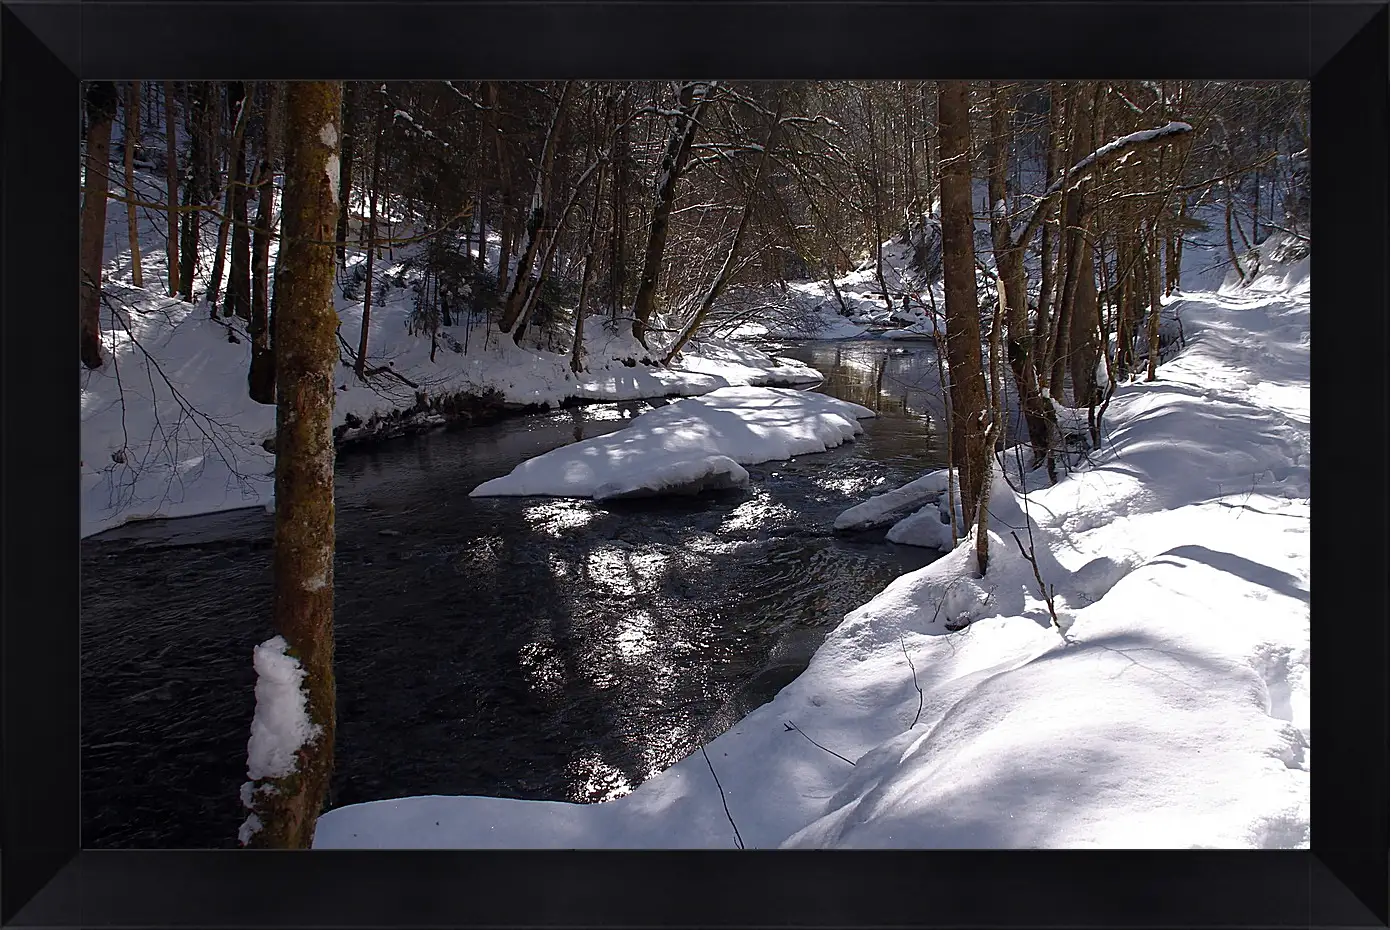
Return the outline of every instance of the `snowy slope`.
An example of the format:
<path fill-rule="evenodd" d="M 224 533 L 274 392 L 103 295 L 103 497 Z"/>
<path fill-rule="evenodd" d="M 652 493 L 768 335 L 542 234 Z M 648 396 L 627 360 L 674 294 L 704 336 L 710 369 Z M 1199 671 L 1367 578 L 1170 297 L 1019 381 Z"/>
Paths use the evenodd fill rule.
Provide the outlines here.
<path fill-rule="evenodd" d="M 998 477 L 992 494 L 991 567 L 976 578 L 972 536 L 939 562 L 898 579 L 836 627 L 803 675 L 708 746 L 620 798 L 592 806 L 452 796 L 412 798 L 345 807 L 320 818 L 317 847 L 733 847 L 736 841 L 725 807 L 748 847 L 1301 847 L 1309 842 L 1309 303 L 1306 267 L 1275 270 L 1249 289 L 1182 293 L 1172 304 L 1185 321 L 1189 345 L 1153 382 L 1121 385 L 1111 405 L 1103 445 L 1087 468 L 1023 497 Z M 873 523 L 939 481 L 927 477 L 922 484 L 857 516 Z M 1034 553 L 1061 629 L 1011 531 Z"/>

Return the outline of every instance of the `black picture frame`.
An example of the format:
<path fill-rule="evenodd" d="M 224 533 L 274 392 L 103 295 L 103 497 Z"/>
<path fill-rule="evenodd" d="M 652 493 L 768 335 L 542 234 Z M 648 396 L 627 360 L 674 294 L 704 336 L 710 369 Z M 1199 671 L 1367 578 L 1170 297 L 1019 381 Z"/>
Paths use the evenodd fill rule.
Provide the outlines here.
<path fill-rule="evenodd" d="M 1388 11 L 1385 2 L 1254 2 L 693 3 L 588 3 L 38 2 L 3 1 L 0 10 L 0 474 L 3 485 L 3 645 L 0 649 L 0 922 L 15 926 L 354 926 L 437 925 L 541 926 L 1386 926 L 1388 889 L 1387 534 L 1378 525 L 1387 503 L 1380 432 L 1387 422 L 1388 271 L 1387 166 Z M 1314 715 L 1321 738 L 1313 787 L 1312 850 L 1284 852 L 407 852 L 85 851 L 79 850 L 77 388 L 72 367 L 78 320 L 61 309 L 76 282 L 78 85 L 82 79 L 671 77 L 698 74 L 744 78 L 1026 78 L 1119 77 L 1312 79 L 1314 212 L 1320 227 L 1314 288 L 1320 310 L 1312 403 L 1317 456 L 1313 554 Z"/>

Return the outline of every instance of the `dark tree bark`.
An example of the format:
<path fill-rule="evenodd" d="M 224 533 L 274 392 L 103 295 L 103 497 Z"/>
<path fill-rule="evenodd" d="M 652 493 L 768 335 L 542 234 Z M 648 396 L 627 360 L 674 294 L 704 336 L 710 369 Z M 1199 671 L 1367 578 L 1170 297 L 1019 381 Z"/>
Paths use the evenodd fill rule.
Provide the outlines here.
<path fill-rule="evenodd" d="M 208 90 L 209 82 L 195 81 L 187 85 L 189 103 L 187 115 L 190 127 L 189 182 L 185 187 L 184 205 L 189 208 L 183 215 L 180 250 L 180 280 L 182 300 L 189 302 L 193 301 L 193 287 L 198 264 L 202 218 L 201 208 L 208 202 L 211 187 Z"/>
<path fill-rule="evenodd" d="M 710 309 L 728 285 L 758 196 L 765 180 L 771 155 L 781 125 L 784 97 L 780 93 L 775 109 L 774 116 L 763 143 L 753 181 L 744 193 L 744 203 L 734 235 L 722 266 L 701 300 L 690 321 L 670 348 L 662 362 L 668 366 L 685 345 L 698 331 Z"/>
<path fill-rule="evenodd" d="M 163 88 L 166 139 L 167 233 L 166 243 L 168 274 L 168 292 L 171 297 L 180 293 L 179 219 L 178 202 L 179 176 L 178 167 L 174 85 L 172 81 L 164 81 Z"/>
<path fill-rule="evenodd" d="M 366 366 L 374 282 L 373 277 L 377 247 L 377 210 L 381 165 L 384 145 L 383 128 L 386 100 L 377 100 L 374 126 L 372 170 L 369 185 L 369 211 L 367 237 L 366 276 L 360 334 L 354 371 L 359 380 L 366 380 Z"/>
<path fill-rule="evenodd" d="M 942 207 L 943 279 L 946 308 L 947 349 L 951 383 L 953 461 L 960 475 L 963 511 L 968 522 L 976 520 L 977 508 L 989 490 L 985 483 L 989 454 L 987 434 L 989 413 L 981 355 L 981 338 L 975 276 L 972 205 L 968 83 L 963 81 L 938 81 L 938 125 Z"/>
<path fill-rule="evenodd" d="M 277 363 L 276 504 L 273 558 L 273 625 L 305 672 L 303 683 L 309 720 L 318 731 L 298 750 L 291 773 L 253 783 L 250 795 L 259 826 L 247 845 L 269 848 L 308 848 L 312 843 L 317 817 L 324 803 L 333 766 L 335 717 L 333 602 L 334 506 L 332 415 L 334 400 L 333 372 L 338 360 L 337 319 L 332 303 L 335 255 L 332 245 L 338 214 L 333 176 L 337 166 L 342 84 L 335 82 L 296 82 L 289 84 L 284 225 L 286 244 L 281 264 Z"/>
<path fill-rule="evenodd" d="M 550 190 L 550 176 L 561 127 L 566 116 L 566 109 L 574 83 L 568 80 L 564 85 L 543 146 L 525 229 L 525 236 L 515 275 L 498 325 L 501 332 L 511 333 L 520 321 L 530 282 L 530 273 L 538 251 L 541 232 L 546 219 L 546 211 Z"/>
<path fill-rule="evenodd" d="M 677 185 L 686 166 L 702 112 L 710 93 L 710 84 L 698 86 L 698 82 L 688 82 L 682 86 L 679 98 L 681 116 L 676 118 L 662 161 L 651 217 L 646 250 L 633 311 L 633 335 L 646 349 L 648 326 L 655 307 L 657 284 L 661 273 L 671 211 L 675 200 Z"/>
<path fill-rule="evenodd" d="M 271 82 L 267 87 L 267 100 L 261 158 L 259 168 L 258 203 L 252 250 L 252 309 L 248 332 L 251 343 L 251 359 L 248 375 L 249 396 L 258 403 L 271 404 L 275 403 L 275 363 L 271 339 L 269 291 L 270 283 L 269 250 L 273 230 L 274 184 L 275 165 L 278 158 L 280 127 L 280 85 Z"/>
<path fill-rule="evenodd" d="M 249 321 L 251 314 L 250 231 L 248 227 L 248 211 L 249 189 L 247 185 L 246 124 L 255 84 L 239 85 L 229 97 L 238 101 L 239 111 L 236 130 L 232 143 L 229 188 L 229 200 L 231 228 L 231 244 L 226 313 Z"/>
<path fill-rule="evenodd" d="M 124 133 L 124 181 L 127 200 L 128 238 L 132 259 L 132 282 L 135 287 L 143 287 L 143 279 L 137 217 L 137 207 L 135 202 L 138 198 L 134 185 L 134 156 L 141 132 L 140 111 L 140 82 L 131 82 L 127 85 L 126 96 Z"/>
<path fill-rule="evenodd" d="M 345 82 L 344 93 L 339 185 L 337 194 L 339 214 L 337 224 L 335 238 L 338 243 L 337 251 L 338 261 L 341 266 L 346 266 L 346 247 L 350 225 L 350 212 L 349 207 L 352 190 L 352 175 L 356 150 L 360 145 L 356 102 L 358 82 Z"/>
<path fill-rule="evenodd" d="M 109 164 L 111 128 L 117 113 L 118 95 L 114 82 L 89 82 L 86 93 L 87 129 L 84 191 L 80 243 L 80 352 L 82 363 L 89 369 L 99 368 L 103 363 L 99 327 L 99 317 L 107 200 L 109 189 Z"/>
<path fill-rule="evenodd" d="M 1054 416 L 1052 407 L 1041 394 L 1036 367 L 1033 332 L 1029 328 L 1027 301 L 1027 280 L 1024 259 L 1027 242 L 1014 243 L 1007 214 L 1001 206 L 1005 200 L 1009 133 L 1008 104 L 1003 88 L 991 82 L 991 137 L 988 150 L 992 237 L 997 267 L 1001 279 L 1007 335 L 1006 356 L 1014 378 L 1026 424 L 1035 467 L 1046 458 L 1052 440 Z M 996 439 L 1003 439 L 1003 424 Z"/>
<path fill-rule="evenodd" d="M 600 164 L 599 175 L 596 181 L 589 228 L 586 238 L 586 250 L 581 278 L 581 284 L 578 299 L 570 362 L 571 372 L 578 373 L 582 370 L 583 350 L 583 327 L 585 316 L 586 300 L 593 278 L 595 250 L 598 231 L 599 208 L 603 191 L 608 162 Z"/>
<path fill-rule="evenodd" d="M 244 90 L 240 82 L 228 82 L 226 89 L 226 101 L 228 110 L 237 114 L 232 138 L 229 143 L 228 173 L 224 196 L 223 215 L 219 224 L 212 273 L 206 294 L 211 314 L 215 319 L 218 315 L 218 302 L 220 297 L 228 247 L 234 225 L 235 205 L 239 190 L 244 194 L 244 188 L 238 183 L 236 151 L 241 147 L 249 107 L 244 106 Z M 222 315 L 231 316 L 233 307 L 226 306 Z M 243 224 L 245 219 L 243 203 Z"/>

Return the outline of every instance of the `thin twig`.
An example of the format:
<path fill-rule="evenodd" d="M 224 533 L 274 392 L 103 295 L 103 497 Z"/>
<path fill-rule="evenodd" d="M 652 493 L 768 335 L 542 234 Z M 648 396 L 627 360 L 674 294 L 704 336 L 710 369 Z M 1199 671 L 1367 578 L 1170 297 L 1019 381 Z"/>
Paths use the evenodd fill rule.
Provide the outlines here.
<path fill-rule="evenodd" d="M 910 725 L 910 729 L 915 727 L 920 717 L 923 706 L 923 690 L 919 684 L 917 679 L 915 666 L 907 650 L 902 631 L 900 628 L 899 633 L 901 647 L 912 672 L 914 686 L 919 695 L 919 704 L 913 721 Z"/>
<path fill-rule="evenodd" d="M 740 835 L 738 828 L 729 810 L 724 791 L 712 764 L 704 745 L 702 745 L 701 750 L 717 786 L 719 790 L 725 813 L 734 831 L 737 845 L 739 849 L 744 850 L 745 846 Z"/>
<path fill-rule="evenodd" d="M 831 750 L 817 742 L 800 729 L 795 723 L 788 721 L 784 723 L 785 731 L 795 731 L 802 735 L 815 746 L 851 765 L 852 767 L 856 765 L 855 762 Z"/>

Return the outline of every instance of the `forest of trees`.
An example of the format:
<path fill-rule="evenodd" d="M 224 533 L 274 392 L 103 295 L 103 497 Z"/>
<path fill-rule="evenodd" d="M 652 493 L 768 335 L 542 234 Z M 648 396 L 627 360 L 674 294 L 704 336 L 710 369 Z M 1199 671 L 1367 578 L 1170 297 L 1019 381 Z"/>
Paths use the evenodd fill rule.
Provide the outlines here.
<path fill-rule="evenodd" d="M 960 472 L 963 512 L 977 518 L 995 446 L 1004 442 L 999 399 L 1007 380 L 1025 416 L 1034 465 L 1054 470 L 1056 404 L 1088 409 L 1093 431 L 1118 380 L 1156 374 L 1162 300 L 1176 288 L 1186 237 L 1207 228 L 1226 241 L 1226 260 L 1242 278 L 1254 273 L 1255 247 L 1273 233 L 1308 244 L 1309 95 L 1305 82 L 1199 81 L 933 82 L 576 81 L 561 82 L 93 82 L 87 88 L 80 303 L 82 365 L 101 368 L 102 246 L 107 208 L 154 218 L 166 231 L 167 281 L 143 283 L 223 318 L 240 318 L 253 345 L 246 389 L 257 402 L 278 404 L 276 625 L 309 669 L 314 719 L 325 726 L 294 785 L 308 800 L 263 811 L 262 843 L 307 846 L 332 751 L 332 446 L 327 438 L 335 367 L 344 360 L 362 380 L 376 377 L 365 322 L 357 346 L 336 338 L 332 290 L 359 294 L 369 319 L 383 272 L 408 245 L 417 271 L 413 326 L 423 339 L 474 320 L 521 345 L 568 352 L 576 372 L 585 366 L 579 333 L 584 316 L 602 314 L 630 332 L 647 353 L 634 364 L 669 365 L 703 328 L 787 313 L 787 281 L 836 278 L 857 266 L 876 270 L 877 294 L 888 308 L 932 300 L 930 287 L 907 294 L 884 277 L 883 245 L 896 239 L 915 245 L 926 283 L 941 283 L 949 385 L 951 461 Z M 137 166 L 166 180 L 164 201 L 123 194 Z M 139 251 L 132 255 L 135 285 L 142 286 Z M 217 229 L 212 254 L 199 231 Z"/>

